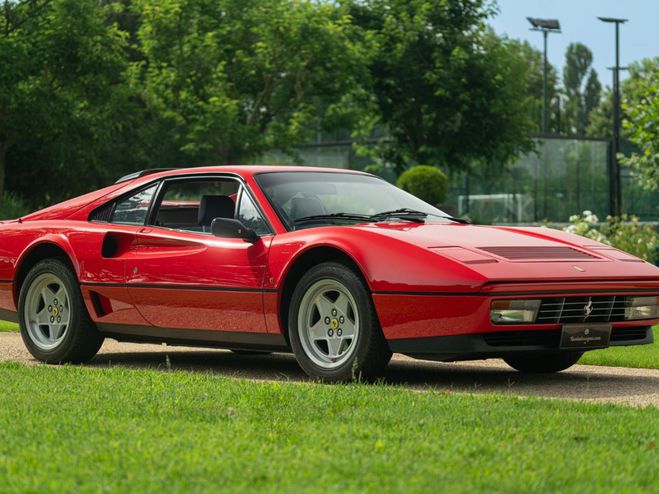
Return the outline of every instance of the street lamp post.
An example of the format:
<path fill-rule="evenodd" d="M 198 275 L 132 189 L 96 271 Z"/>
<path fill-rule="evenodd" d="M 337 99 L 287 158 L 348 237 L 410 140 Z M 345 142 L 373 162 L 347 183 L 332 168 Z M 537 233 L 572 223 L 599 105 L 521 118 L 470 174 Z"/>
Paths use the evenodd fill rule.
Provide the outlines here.
<path fill-rule="evenodd" d="M 543 95 L 542 134 L 548 134 L 548 101 L 549 97 L 548 92 L 548 71 L 547 44 L 548 34 L 551 32 L 556 33 L 560 33 L 560 24 L 558 20 L 554 19 L 543 19 L 527 17 L 528 21 L 531 23 L 533 31 L 539 31 L 543 33 L 543 37 L 544 49 L 543 53 L 544 59 Z"/>
<path fill-rule="evenodd" d="M 604 17 L 597 17 L 603 22 L 615 24 L 615 65 L 612 69 L 613 73 L 613 138 L 611 147 L 610 174 L 610 214 L 618 217 L 621 213 L 621 189 L 620 168 L 618 160 L 618 154 L 620 146 L 620 99 L 619 74 L 621 69 L 619 60 L 620 56 L 619 49 L 619 30 L 620 24 L 627 22 L 627 19 Z"/>

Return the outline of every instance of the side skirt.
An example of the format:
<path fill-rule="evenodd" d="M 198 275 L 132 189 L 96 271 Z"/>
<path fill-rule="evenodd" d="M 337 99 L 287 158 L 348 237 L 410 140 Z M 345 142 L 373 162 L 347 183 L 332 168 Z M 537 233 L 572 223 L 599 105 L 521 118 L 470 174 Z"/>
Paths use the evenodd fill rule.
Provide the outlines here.
<path fill-rule="evenodd" d="M 123 342 L 167 344 L 174 346 L 184 346 L 273 351 L 290 352 L 290 348 L 283 334 L 259 333 L 253 333 L 184 329 L 175 329 L 146 326 L 139 326 L 97 323 L 98 330 L 105 336 Z"/>
<path fill-rule="evenodd" d="M 15 323 L 19 323 L 19 320 L 18 313 L 16 312 L 4 309 L 0 309 L 0 320 L 7 321 Z"/>

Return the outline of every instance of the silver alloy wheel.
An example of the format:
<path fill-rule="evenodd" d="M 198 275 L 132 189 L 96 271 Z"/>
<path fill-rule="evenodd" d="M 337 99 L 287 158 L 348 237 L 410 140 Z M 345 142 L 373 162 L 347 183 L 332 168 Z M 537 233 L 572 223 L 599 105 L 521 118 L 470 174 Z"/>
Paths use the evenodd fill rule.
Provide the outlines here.
<path fill-rule="evenodd" d="M 29 288 L 25 298 L 24 317 L 27 333 L 34 344 L 41 350 L 51 350 L 57 347 L 65 337 L 70 323 L 70 300 L 68 292 L 64 284 L 56 275 L 49 273 L 44 273 L 35 278 Z"/>
<path fill-rule="evenodd" d="M 360 325 L 357 305 L 354 298 L 348 289 L 339 281 L 332 279 L 324 279 L 316 282 L 307 290 L 302 299 L 298 314 L 298 330 L 301 343 L 306 355 L 317 365 L 325 369 L 332 369 L 338 367 L 351 357 L 357 347 Z"/>

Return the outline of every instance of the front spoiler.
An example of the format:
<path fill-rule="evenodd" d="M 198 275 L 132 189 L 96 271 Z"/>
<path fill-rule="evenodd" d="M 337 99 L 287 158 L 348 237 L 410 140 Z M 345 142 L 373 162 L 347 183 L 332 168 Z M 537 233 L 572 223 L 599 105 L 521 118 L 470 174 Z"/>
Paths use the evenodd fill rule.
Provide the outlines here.
<path fill-rule="evenodd" d="M 397 339 L 387 340 L 392 352 L 404 354 L 419 359 L 442 361 L 474 360 L 492 358 L 501 358 L 518 353 L 570 351 L 559 349 L 560 337 L 560 330 L 552 330 L 536 331 L 509 331 L 498 333 L 490 333 L 468 334 L 420 338 Z M 613 328 L 610 346 L 625 346 L 651 344 L 654 340 L 652 328 L 648 326 L 633 328 Z"/>

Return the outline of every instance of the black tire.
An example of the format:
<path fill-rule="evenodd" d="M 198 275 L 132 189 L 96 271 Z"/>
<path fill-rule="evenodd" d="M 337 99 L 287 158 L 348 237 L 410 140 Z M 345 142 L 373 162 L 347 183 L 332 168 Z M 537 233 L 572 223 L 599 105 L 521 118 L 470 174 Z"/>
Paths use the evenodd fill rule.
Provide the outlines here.
<path fill-rule="evenodd" d="M 528 373 L 556 373 L 567 369 L 576 364 L 583 354 L 582 352 L 554 352 L 552 353 L 531 353 L 511 356 L 504 358 L 504 361 L 513 368 L 521 372 Z"/>
<path fill-rule="evenodd" d="M 359 379 L 370 380 L 381 376 L 391 358 L 392 354 L 382 332 L 368 288 L 360 276 L 349 267 L 339 262 L 326 262 L 312 268 L 304 274 L 294 290 L 289 308 L 288 331 L 290 342 L 297 361 L 306 374 L 313 378 L 327 383 L 351 381 Z M 335 280 L 347 288 L 355 301 L 360 320 L 357 336 L 351 345 L 356 345 L 349 358 L 336 368 L 326 369 L 315 363 L 307 354 L 302 343 L 298 328 L 298 317 L 304 295 L 314 284 L 323 280 Z"/>
<path fill-rule="evenodd" d="M 88 313 L 81 294 L 77 278 L 67 263 L 59 259 L 48 259 L 38 263 L 30 270 L 21 287 L 18 307 L 21 336 L 28 350 L 35 358 L 44 362 L 53 364 L 68 363 L 84 363 L 94 357 L 100 348 L 104 339 L 95 326 Z M 62 339 L 54 348 L 46 350 L 37 345 L 28 331 L 25 312 L 26 300 L 30 287 L 40 275 L 49 274 L 58 278 L 67 290 L 69 297 L 70 322 Z"/>

